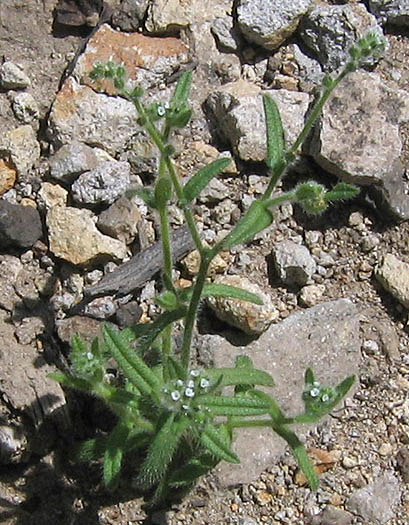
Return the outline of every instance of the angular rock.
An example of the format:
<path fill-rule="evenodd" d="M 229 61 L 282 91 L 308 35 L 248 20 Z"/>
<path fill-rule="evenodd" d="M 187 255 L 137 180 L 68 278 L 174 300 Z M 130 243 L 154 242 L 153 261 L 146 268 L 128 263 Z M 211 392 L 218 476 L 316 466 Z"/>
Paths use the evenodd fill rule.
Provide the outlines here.
<path fill-rule="evenodd" d="M 278 48 L 281 43 L 294 33 L 301 19 L 305 15 L 313 0 L 239 0 L 237 8 L 238 26 L 247 40 L 270 50 Z"/>
<path fill-rule="evenodd" d="M 33 96 L 29 93 L 22 92 L 24 93 L 18 93 L 13 99 L 12 107 L 15 115 L 18 120 L 24 124 L 28 124 L 38 120 L 39 118 L 39 108 L 37 103 Z"/>
<path fill-rule="evenodd" d="M 38 193 L 39 203 L 42 206 L 47 210 L 51 209 L 55 206 L 66 206 L 68 193 L 66 190 L 57 184 L 52 184 L 47 182 L 43 182 Z"/>
<path fill-rule="evenodd" d="M 373 31 L 383 36 L 382 28 L 378 25 L 375 17 L 369 13 L 363 5 L 356 4 L 345 5 L 317 6 L 304 17 L 301 26 L 300 35 L 305 43 L 318 59 L 325 71 L 329 72 L 337 69 L 347 61 L 349 57 L 348 50 L 357 40 L 369 31 Z M 367 65 L 373 65 L 375 59 L 371 59 Z"/>
<path fill-rule="evenodd" d="M 102 323 L 89 317 L 81 316 L 74 316 L 68 318 L 56 321 L 57 334 L 61 341 L 65 343 L 70 344 L 74 335 L 79 335 L 86 343 L 91 344 L 93 339 L 101 335 Z"/>
<path fill-rule="evenodd" d="M 178 39 L 173 37 L 163 38 L 156 38 L 148 37 L 139 33 L 123 33 L 113 29 L 106 24 L 101 26 L 89 40 L 85 52 L 79 57 L 73 73 L 82 83 L 90 86 L 97 90 L 112 94 L 117 94 L 117 90 L 110 80 L 95 82 L 90 81 L 89 75 L 97 62 L 107 62 L 112 59 L 117 64 L 122 63 L 127 71 L 127 77 L 131 85 L 138 85 L 144 89 L 148 89 L 161 83 L 184 64 L 188 63 L 189 59 L 188 48 Z"/>
<path fill-rule="evenodd" d="M 194 23 L 199 24 L 206 21 L 212 20 L 218 16 L 222 16 L 231 11 L 231 0 L 208 0 L 205 4 L 200 0 L 190 0 L 186 3 L 179 0 L 154 0 L 150 3 L 145 24 L 147 30 L 152 33 L 173 33 Z"/>
<path fill-rule="evenodd" d="M 382 286 L 398 300 L 405 308 L 409 308 L 409 264 L 399 260 L 397 257 L 392 254 L 386 254 L 381 264 L 376 267 L 375 272 L 375 276 Z"/>
<path fill-rule="evenodd" d="M 48 212 L 47 217 L 47 224 L 49 235 L 50 251 L 56 256 L 76 265 L 90 265 L 96 263 L 114 259 L 121 260 L 125 258 L 127 254 L 126 246 L 121 242 L 110 237 L 106 236 L 99 232 L 95 225 L 93 213 L 89 210 L 72 208 L 55 207 Z"/>
<path fill-rule="evenodd" d="M 259 335 L 263 333 L 273 321 L 279 317 L 279 312 L 273 306 L 270 296 L 263 292 L 257 284 L 253 283 L 245 277 L 234 275 L 218 276 L 214 281 L 215 284 L 221 284 L 237 287 L 253 293 L 260 297 L 263 301 L 263 305 L 258 305 L 248 302 L 236 299 L 216 297 L 208 297 L 207 302 L 217 317 L 228 324 L 237 328 L 249 335 Z"/>
<path fill-rule="evenodd" d="M 325 285 L 319 284 L 312 284 L 303 287 L 300 291 L 299 298 L 300 304 L 306 307 L 311 307 L 316 305 L 320 303 L 323 295 L 325 291 Z"/>
<path fill-rule="evenodd" d="M 218 44 L 224 51 L 237 52 L 242 45 L 243 44 L 241 36 L 237 30 L 234 26 L 234 22 L 231 16 L 226 15 L 226 16 L 216 18 L 213 22 L 211 26 L 211 31 L 216 40 Z"/>
<path fill-rule="evenodd" d="M 159 161 L 158 152 L 156 147 L 145 130 L 140 128 L 136 129 L 132 138 L 132 142 L 124 153 L 121 154 L 120 159 L 129 162 L 132 167 L 133 172 L 137 174 L 147 174 L 153 176 L 158 173 L 159 165 Z"/>
<path fill-rule="evenodd" d="M 0 354 L 0 391 L 2 398 L 7 400 L 8 405 L 12 407 L 17 412 L 24 411 L 32 420 L 36 427 L 40 426 L 44 419 L 65 406 L 65 396 L 59 384 L 47 376 L 54 370 L 41 356 L 35 346 L 18 344 L 14 334 L 14 328 L 5 315 L 0 314 L 0 346 L 2 350 Z"/>
<path fill-rule="evenodd" d="M 348 499 L 346 503 L 347 510 L 361 517 L 366 523 L 370 523 L 374 525 L 380 525 L 384 524 L 395 517 L 393 507 L 399 503 L 401 496 L 401 491 L 398 478 L 391 472 L 386 472 L 374 482 L 353 493 Z"/>
<path fill-rule="evenodd" d="M 119 196 L 123 194 L 130 184 L 130 166 L 128 162 L 108 161 L 102 163 L 94 170 L 81 174 L 73 184 L 71 190 L 74 201 L 79 204 L 86 205 L 112 204 Z"/>
<path fill-rule="evenodd" d="M 405 483 L 409 483 L 409 446 L 407 445 L 400 448 L 397 455 L 397 462 L 399 470 Z"/>
<path fill-rule="evenodd" d="M 117 27 L 123 31 L 130 32 L 137 31 L 144 19 L 149 2 L 149 0 L 123 0 L 120 5 L 115 11 L 112 17 L 113 27 Z"/>
<path fill-rule="evenodd" d="M 369 8 L 370 12 L 377 16 L 381 17 L 383 23 L 386 22 L 393 25 L 404 26 L 409 26 L 409 5 L 407 1 L 403 0 L 369 0 Z"/>
<path fill-rule="evenodd" d="M 21 302 L 21 297 L 17 294 L 14 286 L 18 276 L 23 267 L 21 261 L 16 257 L 9 255 L 0 255 L 0 308 L 4 309 L 10 312 L 14 310 L 17 304 Z"/>
<path fill-rule="evenodd" d="M 58 24 L 66 25 L 72 27 L 79 27 L 85 25 L 90 27 L 94 27 L 97 25 L 104 8 L 104 0 L 59 0 L 55 9 L 55 19 Z"/>
<path fill-rule="evenodd" d="M 125 197 L 121 197 L 106 210 L 105 210 L 99 215 L 97 225 L 100 230 L 105 234 L 120 240 L 126 244 L 133 242 L 138 233 L 138 223 L 141 219 L 139 208 L 136 202 Z"/>
<path fill-rule="evenodd" d="M 25 206 L 10 203 L 4 200 L 0 200 L 0 245 L 3 247 L 10 246 L 15 246 L 19 248 L 28 248 L 32 247 L 34 243 L 42 237 L 42 225 L 39 213 L 36 209 L 31 206 Z"/>
<path fill-rule="evenodd" d="M 371 206 L 375 207 L 376 210 L 380 210 L 384 212 L 393 219 L 399 221 L 404 221 L 409 219 L 409 205 L 408 192 L 409 194 L 408 182 L 405 167 L 398 158 L 391 166 L 391 175 L 383 178 L 380 185 L 372 185 L 367 188 L 367 192 L 366 199 Z"/>
<path fill-rule="evenodd" d="M 346 511 L 342 509 L 338 509 L 328 504 L 323 511 L 312 519 L 311 525 L 351 525 L 354 519 L 353 515 Z"/>
<path fill-rule="evenodd" d="M 20 178 L 24 178 L 40 157 L 40 146 L 33 128 L 28 124 L 7 132 L 2 136 L 0 136 L 0 157 L 12 163 L 15 167 Z"/>
<path fill-rule="evenodd" d="M 98 166 L 99 160 L 94 148 L 80 142 L 75 141 L 61 147 L 49 160 L 50 170 L 50 176 L 55 179 L 62 182 L 70 183 L 82 173 L 92 170 Z"/>
<path fill-rule="evenodd" d="M 316 264 L 308 248 L 289 240 L 277 243 L 274 247 L 272 253 L 275 267 L 280 280 L 286 284 L 292 286 L 296 285 L 303 286 L 311 279 L 317 268 Z"/>
<path fill-rule="evenodd" d="M 356 72 L 348 76 L 342 85 L 342 92 L 333 96 L 324 108 L 320 125 L 316 127 L 316 131 L 311 142 L 310 151 L 316 162 L 327 171 L 346 181 L 359 184 L 381 184 L 384 179 L 397 177 L 397 167 L 402 150 L 402 141 L 400 137 L 398 124 L 409 120 L 409 100 L 403 91 L 389 89 L 380 79 L 378 75 L 365 72 Z"/>
<path fill-rule="evenodd" d="M 140 127 L 137 123 L 137 111 L 132 103 L 120 97 L 112 97 L 95 91 L 87 86 L 80 86 L 71 76 L 66 81 L 57 95 L 50 112 L 48 133 L 52 141 L 58 146 L 77 141 L 83 142 L 89 145 L 97 145 L 113 155 L 124 149 L 135 133 Z"/>
<path fill-rule="evenodd" d="M 304 376 L 306 368 L 312 367 L 318 380 L 324 385 L 336 385 L 347 376 L 358 373 L 360 358 L 359 314 L 354 304 L 350 300 L 343 299 L 336 301 L 328 302 L 307 310 L 291 315 L 281 323 L 272 325 L 260 338 L 246 346 L 234 346 L 219 336 L 206 336 L 207 348 L 201 348 L 200 355 L 207 350 L 212 356 L 211 360 L 216 367 L 233 367 L 236 355 L 245 354 L 252 359 L 255 367 L 271 374 L 277 384 L 272 392 L 285 414 L 294 415 L 303 412 L 303 404 L 301 397 L 304 387 Z M 256 428 L 243 430 L 237 436 L 233 447 L 242 462 L 238 465 L 223 463 L 217 468 L 217 473 L 223 485 L 234 485 L 240 483 L 249 483 L 257 479 L 261 472 L 276 462 L 286 449 L 285 442 L 272 432 Z M 297 430 L 307 431 L 306 427 L 301 427 Z"/>
<path fill-rule="evenodd" d="M 0 159 L 0 195 L 5 193 L 14 186 L 17 177 L 17 173 L 12 163 L 4 159 Z"/>
<path fill-rule="evenodd" d="M 238 81 L 225 86 L 208 97 L 207 103 L 216 121 L 220 132 L 231 144 L 235 151 L 242 160 L 249 161 L 263 161 L 266 157 L 266 133 L 264 113 L 261 91 L 256 85 L 242 81 Z M 302 129 L 309 102 L 309 95 L 302 93 L 284 90 L 270 90 L 265 92 L 272 96 L 279 108 L 282 117 L 285 136 L 287 144 L 291 145 L 295 140 Z"/>
<path fill-rule="evenodd" d="M 7 90 L 12 89 L 24 89 L 30 85 L 30 80 L 23 70 L 20 66 L 10 61 L 5 61 L 0 67 L 0 85 L 2 88 Z"/>

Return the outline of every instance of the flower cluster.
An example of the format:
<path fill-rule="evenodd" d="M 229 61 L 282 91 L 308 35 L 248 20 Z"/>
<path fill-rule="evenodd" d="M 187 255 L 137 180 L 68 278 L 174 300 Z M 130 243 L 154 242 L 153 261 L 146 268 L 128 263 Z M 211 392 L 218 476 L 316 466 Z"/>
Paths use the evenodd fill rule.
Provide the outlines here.
<path fill-rule="evenodd" d="M 200 370 L 194 369 L 190 370 L 188 378 L 185 380 L 180 379 L 174 380 L 166 384 L 162 391 L 164 404 L 170 411 L 179 411 L 181 410 L 187 413 L 191 410 L 190 401 L 199 394 L 207 393 L 210 387 L 210 380 L 201 374 Z"/>

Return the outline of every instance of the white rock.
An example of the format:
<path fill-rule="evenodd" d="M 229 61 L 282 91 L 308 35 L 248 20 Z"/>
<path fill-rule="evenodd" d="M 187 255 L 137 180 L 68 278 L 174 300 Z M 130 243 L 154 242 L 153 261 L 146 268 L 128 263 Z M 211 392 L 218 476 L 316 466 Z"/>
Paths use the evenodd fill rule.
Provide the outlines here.
<path fill-rule="evenodd" d="M 30 85 L 30 80 L 19 65 L 15 64 L 10 61 L 5 61 L 0 67 L 0 86 L 5 89 L 24 89 Z"/>

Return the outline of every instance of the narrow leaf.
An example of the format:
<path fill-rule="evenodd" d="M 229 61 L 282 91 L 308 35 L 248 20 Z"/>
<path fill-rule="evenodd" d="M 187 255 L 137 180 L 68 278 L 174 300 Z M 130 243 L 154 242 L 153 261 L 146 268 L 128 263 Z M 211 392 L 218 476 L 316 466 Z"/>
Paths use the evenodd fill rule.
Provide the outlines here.
<path fill-rule="evenodd" d="M 224 430 L 222 425 L 218 427 L 209 422 L 206 425 L 200 436 L 200 441 L 207 450 L 216 457 L 231 463 L 239 464 L 240 460 L 231 447 L 231 440 Z"/>
<path fill-rule="evenodd" d="M 192 202 L 208 184 L 211 179 L 223 171 L 232 160 L 228 158 L 221 158 L 212 162 L 198 171 L 185 185 L 183 189 L 184 204 L 188 204 Z"/>
<path fill-rule="evenodd" d="M 220 369 L 207 369 L 205 372 L 206 377 L 209 379 L 211 384 L 213 384 L 220 381 L 219 387 L 240 385 L 238 384 L 247 385 L 274 386 L 274 379 L 267 373 L 258 369 L 240 368 L 222 368 Z"/>
<path fill-rule="evenodd" d="M 129 428 L 123 424 L 118 424 L 107 438 L 106 449 L 104 455 L 104 482 L 106 487 L 110 490 L 115 490 L 118 486 L 124 451 L 123 443 L 126 441 L 129 433 Z"/>
<path fill-rule="evenodd" d="M 152 390 L 157 391 L 160 387 L 160 382 L 156 376 L 144 362 L 135 352 L 132 348 L 124 344 L 118 333 L 108 326 L 104 326 L 103 331 L 105 340 L 111 353 L 129 380 L 144 394 L 150 394 Z"/>
<path fill-rule="evenodd" d="M 75 461 L 82 462 L 92 461 L 101 458 L 104 454 L 106 447 L 107 437 L 96 438 L 87 440 L 77 446 L 74 450 L 74 457 Z"/>
<path fill-rule="evenodd" d="M 272 224 L 273 220 L 273 215 L 265 206 L 262 201 L 254 201 L 245 214 L 239 221 L 230 234 L 227 235 L 220 243 L 221 250 L 225 249 L 229 249 L 239 244 L 243 244 L 253 239 L 255 235 Z"/>
<path fill-rule="evenodd" d="M 193 458 L 190 460 L 182 467 L 171 475 L 169 481 L 169 485 L 176 488 L 192 484 L 200 477 L 204 475 L 218 465 L 219 459 L 208 453 L 203 453 L 198 457 Z"/>
<path fill-rule="evenodd" d="M 319 481 L 313 465 L 304 446 L 295 433 L 286 427 L 279 425 L 273 426 L 273 430 L 288 443 L 301 469 L 305 475 L 312 490 L 317 490 L 319 485 Z"/>
<path fill-rule="evenodd" d="M 348 199 L 352 198 L 356 196 L 360 193 L 360 189 L 356 186 L 344 182 L 340 182 L 330 191 L 327 192 L 325 197 L 327 201 L 336 201 Z"/>
<path fill-rule="evenodd" d="M 189 425 L 189 419 L 184 417 L 174 422 L 175 414 L 171 413 L 168 417 L 153 439 L 141 468 L 141 470 L 136 481 L 142 487 L 146 489 L 158 482 L 165 474 L 169 465 L 173 458 L 183 434 Z"/>
<path fill-rule="evenodd" d="M 179 107 L 183 104 L 186 104 L 188 100 L 192 81 L 192 71 L 187 71 L 180 77 L 171 100 L 171 107 Z"/>
<path fill-rule="evenodd" d="M 47 376 L 58 382 L 62 385 L 71 388 L 91 392 L 93 391 L 93 384 L 87 380 L 80 378 L 67 375 L 62 373 L 57 372 L 55 373 L 51 373 Z"/>
<path fill-rule="evenodd" d="M 285 145 L 284 138 L 284 132 L 278 107 L 274 100 L 268 94 L 264 94 L 263 100 L 266 124 L 267 142 L 267 157 L 266 162 L 269 168 L 274 171 L 275 168 L 283 161 Z"/>
<path fill-rule="evenodd" d="M 262 415 L 268 413 L 271 404 L 269 399 L 267 400 L 253 397 L 245 395 L 241 396 L 218 396 L 205 395 L 196 397 L 192 405 L 207 408 L 213 416 L 253 416 Z"/>

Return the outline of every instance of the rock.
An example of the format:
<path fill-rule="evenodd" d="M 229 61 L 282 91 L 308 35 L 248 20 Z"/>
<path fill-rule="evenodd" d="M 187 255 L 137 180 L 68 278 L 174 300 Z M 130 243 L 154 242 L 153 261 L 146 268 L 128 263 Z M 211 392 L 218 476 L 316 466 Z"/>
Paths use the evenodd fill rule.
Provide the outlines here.
<path fill-rule="evenodd" d="M 49 160 L 50 170 L 50 176 L 58 181 L 70 184 L 81 174 L 87 171 L 90 171 L 96 168 L 100 162 L 96 153 L 95 149 L 80 142 L 75 141 L 61 147 Z"/>
<path fill-rule="evenodd" d="M 4 158 L 15 166 L 20 180 L 26 176 L 31 168 L 33 167 L 40 157 L 40 146 L 33 128 L 28 124 L 7 132 L 2 136 L 0 138 L 0 158 Z"/>
<path fill-rule="evenodd" d="M 409 446 L 405 445 L 400 448 L 398 452 L 396 460 L 397 460 L 397 464 L 403 480 L 405 483 L 409 483 Z"/>
<path fill-rule="evenodd" d="M 0 225 L 0 244 L 2 247 L 11 246 L 15 246 L 19 248 L 29 248 L 33 246 L 35 242 L 42 237 L 42 225 L 39 213 L 36 209 L 31 206 L 24 206 L 10 203 L 4 200 L 0 200 L 0 214 L 1 218 Z"/>
<path fill-rule="evenodd" d="M 402 141 L 400 137 L 398 124 L 409 120 L 409 101 L 398 88 L 392 92 L 380 79 L 378 75 L 365 72 L 358 72 L 350 74 L 342 85 L 343 93 L 332 97 L 324 108 L 321 123 L 317 127 L 311 143 L 310 152 L 317 163 L 327 171 L 348 182 L 359 184 L 383 184 L 385 180 L 400 176 L 397 166 L 400 162 L 399 158 L 402 152 Z"/>
<path fill-rule="evenodd" d="M 376 267 L 375 272 L 375 276 L 382 286 L 398 300 L 405 308 L 409 308 L 409 264 L 399 260 L 397 257 L 392 254 L 386 254 L 381 264 Z"/>
<path fill-rule="evenodd" d="M 120 155 L 120 160 L 127 161 L 131 166 L 134 173 L 139 174 L 147 174 L 155 177 L 158 172 L 159 166 L 159 160 L 158 151 L 148 134 L 144 129 L 137 129 L 132 137 L 132 141 L 128 146 L 126 151 Z"/>
<path fill-rule="evenodd" d="M 137 204 L 134 199 L 131 200 L 125 197 L 121 197 L 106 210 L 99 215 L 97 225 L 100 230 L 105 234 L 120 240 L 126 244 L 129 244 L 133 242 L 138 234 L 138 223 L 141 219 L 141 215 Z"/>
<path fill-rule="evenodd" d="M 53 184 L 48 182 L 43 182 L 38 193 L 38 201 L 41 206 L 48 210 L 56 206 L 66 206 L 68 193 L 69 192 L 57 184 Z"/>
<path fill-rule="evenodd" d="M 12 89 L 24 89 L 30 85 L 30 80 L 23 70 L 20 66 L 10 61 L 5 61 L 0 67 L 0 85 L 2 88 L 7 90 Z"/>
<path fill-rule="evenodd" d="M 14 113 L 17 119 L 24 124 L 29 124 L 38 120 L 40 115 L 39 112 L 39 108 L 37 103 L 33 96 L 29 93 L 22 92 L 17 94 L 14 96 L 12 105 Z"/>
<path fill-rule="evenodd" d="M 375 17 L 369 13 L 363 5 L 357 4 L 350 4 L 346 5 L 334 5 L 328 6 L 318 5 L 303 18 L 300 31 L 300 36 L 308 47 L 317 57 L 325 71 L 335 71 L 349 59 L 348 49 L 361 37 L 369 31 L 383 35 L 382 28 L 378 25 Z M 372 66 L 375 62 L 373 58 L 367 63 Z"/>
<path fill-rule="evenodd" d="M 119 196 L 123 194 L 130 184 L 130 166 L 128 162 L 108 161 L 102 163 L 93 170 L 80 175 L 73 184 L 71 189 L 73 198 L 76 203 L 84 205 L 89 205 L 112 204 Z"/>
<path fill-rule="evenodd" d="M 95 27 L 98 23 L 104 7 L 104 0 L 82 0 L 78 1 L 66 0 L 59 0 L 54 12 L 55 17 L 55 21 L 58 24 L 66 25 L 70 27 L 80 27 L 84 25 L 90 27 Z"/>
<path fill-rule="evenodd" d="M 14 329 L 5 315 L 0 314 L 0 348 L 8 350 L 2 350 L 0 356 L 0 391 L 3 398 L 7 400 L 7 405 L 18 413 L 24 411 L 32 420 L 35 427 L 40 426 L 46 418 L 58 410 L 65 409 L 65 397 L 59 384 L 47 376 L 55 369 L 46 363 L 44 359 L 38 352 L 35 346 L 18 344 L 14 334 Z"/>
<path fill-rule="evenodd" d="M 123 243 L 110 237 L 106 236 L 99 232 L 95 225 L 93 213 L 89 210 L 72 208 L 55 207 L 48 212 L 47 217 L 47 225 L 49 233 L 49 237 L 50 251 L 56 256 L 76 265 L 91 265 L 103 261 L 115 259 L 118 260 L 123 260 L 127 255 L 126 247 Z"/>
<path fill-rule="evenodd" d="M 375 525 L 381 525 L 394 518 L 395 514 L 392 508 L 399 503 L 401 496 L 401 491 L 399 481 L 392 472 L 386 472 L 375 481 L 360 489 L 353 493 L 348 499 L 346 503 L 346 508 L 351 512 L 358 515 L 368 523 Z"/>
<path fill-rule="evenodd" d="M 30 459 L 30 453 L 27 436 L 22 427 L 19 427 L 15 425 L 0 425 L 0 464 L 5 465 L 25 463 Z"/>
<path fill-rule="evenodd" d="M 270 50 L 276 49 L 290 36 L 294 33 L 301 19 L 306 13 L 313 0 L 269 0 L 239 0 L 237 7 L 237 18 L 238 26 L 247 40 Z"/>
<path fill-rule="evenodd" d="M 74 316 L 65 319 L 57 320 L 56 322 L 57 334 L 61 341 L 65 343 L 70 344 L 73 336 L 76 334 L 80 336 L 87 344 L 91 344 L 93 340 L 101 334 L 102 323 L 89 317 L 81 316 Z"/>
<path fill-rule="evenodd" d="M 93 300 L 87 304 L 84 308 L 84 315 L 99 320 L 106 320 L 112 317 L 116 313 L 117 306 L 113 298 L 114 297 L 106 296 L 104 297 L 99 297 Z"/>
<path fill-rule="evenodd" d="M 0 308 L 4 309 L 10 312 L 14 310 L 17 304 L 21 302 L 20 296 L 16 293 L 14 285 L 15 285 L 18 275 L 22 269 L 23 265 L 18 258 L 10 255 L 0 255 Z"/>
<path fill-rule="evenodd" d="M 96 92 L 87 86 L 80 86 L 71 76 L 65 82 L 58 93 L 50 111 L 48 131 L 50 138 L 57 147 L 74 141 L 78 141 L 93 145 L 97 144 L 113 156 L 127 147 L 127 143 L 132 139 L 134 134 L 140 127 L 137 123 L 137 113 L 133 104 L 125 99 Z"/>
<path fill-rule="evenodd" d="M 126 32 L 132 32 L 137 31 L 144 19 L 149 2 L 149 0 L 123 0 L 120 5 L 115 11 L 112 18 L 113 25 Z"/>
<path fill-rule="evenodd" d="M 198 201 L 203 203 L 214 204 L 224 200 L 229 193 L 229 189 L 222 181 L 217 178 L 213 178 L 204 189 L 203 189 L 198 197 Z"/>
<path fill-rule="evenodd" d="M 222 16 L 231 11 L 232 6 L 230 0 L 208 0 L 205 4 L 200 0 L 189 0 L 189 2 L 180 2 L 180 0 L 153 0 L 149 6 L 145 23 L 147 31 L 153 33 L 174 33 L 193 24 L 199 24 L 209 20 Z"/>
<path fill-rule="evenodd" d="M 178 69 L 189 61 L 189 55 L 188 48 L 178 39 L 173 37 L 163 38 L 153 38 L 137 33 L 123 33 L 115 30 L 105 23 L 95 33 L 89 40 L 84 53 L 79 57 L 73 73 L 80 83 L 109 94 L 117 94 L 117 90 L 113 85 L 111 80 L 102 80 L 98 82 L 92 82 L 89 75 L 97 62 L 108 62 L 113 56 L 116 64 L 122 63 L 126 69 L 129 85 L 138 85 L 144 89 L 148 89 L 158 85 Z"/>
<path fill-rule="evenodd" d="M 266 132 L 263 105 L 261 91 L 257 86 L 243 81 L 239 81 L 223 86 L 220 90 L 213 93 L 207 98 L 207 103 L 216 122 L 221 135 L 230 142 L 234 150 L 243 161 L 263 161 L 266 156 Z M 272 96 L 279 108 L 282 117 L 285 136 L 287 144 L 292 144 L 302 129 L 309 102 L 309 95 L 285 90 L 270 90 L 265 92 Z"/>
<path fill-rule="evenodd" d="M 272 322 L 277 319 L 279 315 L 278 311 L 273 306 L 270 296 L 263 292 L 260 287 L 245 277 L 234 275 L 216 277 L 213 283 L 234 286 L 253 293 L 260 297 L 263 301 L 263 305 L 256 305 L 252 303 L 235 299 L 216 297 L 209 297 L 206 301 L 218 318 L 250 335 L 258 335 L 264 332 Z"/>
<path fill-rule="evenodd" d="M 394 220 L 401 221 L 409 220 L 409 207 L 408 190 L 406 170 L 400 160 L 396 160 L 391 166 L 392 175 L 383 177 L 381 184 L 372 185 L 368 187 L 367 202 L 377 210 L 384 212 Z"/>
<path fill-rule="evenodd" d="M 2 195 L 12 188 L 13 188 L 16 181 L 17 176 L 17 172 L 12 163 L 4 159 L 0 159 L 0 195 Z"/>
<path fill-rule="evenodd" d="M 219 336 L 209 336 L 201 343 L 206 345 L 212 356 L 211 361 L 217 367 L 231 367 L 237 355 L 246 354 L 252 359 L 255 367 L 271 374 L 276 383 L 273 393 L 284 413 L 294 415 L 303 411 L 303 404 L 301 394 L 304 388 L 305 369 L 312 366 L 320 383 L 334 386 L 346 377 L 359 371 L 360 356 L 359 315 L 355 305 L 348 300 L 342 299 L 337 301 L 328 302 L 307 310 L 291 315 L 281 323 L 273 325 L 255 341 L 246 346 L 235 346 Z M 276 463 L 285 450 L 285 443 L 276 435 L 263 429 L 243 429 L 237 436 L 233 447 L 242 461 L 239 465 L 223 463 L 217 468 L 217 475 L 224 486 L 253 482 L 268 467 Z M 200 356 L 207 350 L 203 346 L 199 351 Z M 306 433 L 306 427 L 301 427 L 302 432 Z"/>
<path fill-rule="evenodd" d="M 312 284 L 303 287 L 300 291 L 299 298 L 302 305 L 306 307 L 311 307 L 316 305 L 321 302 L 322 297 L 325 292 L 325 285 L 320 284 L 314 285 L 316 284 Z"/>
<path fill-rule="evenodd" d="M 234 21 L 232 17 L 228 15 L 216 18 L 213 22 L 211 26 L 211 31 L 216 40 L 217 44 L 225 51 L 233 52 L 237 52 L 242 45 L 243 44 L 242 39 L 239 33 L 234 26 Z"/>
<path fill-rule="evenodd" d="M 394 25 L 403 26 L 409 26 L 409 6 L 407 2 L 400 0 L 369 0 L 369 8 L 370 12 L 377 16 L 381 17 L 382 22 Z"/>
<path fill-rule="evenodd" d="M 311 525 L 351 525 L 353 522 L 353 515 L 346 511 L 332 506 L 328 504 L 323 511 L 312 519 Z"/>
<path fill-rule="evenodd" d="M 275 244 L 272 253 L 274 264 L 278 275 L 281 281 L 286 284 L 292 286 L 296 285 L 303 286 L 310 280 L 315 272 L 317 267 L 315 262 L 311 255 L 310 251 L 306 247 L 289 240 Z"/>

